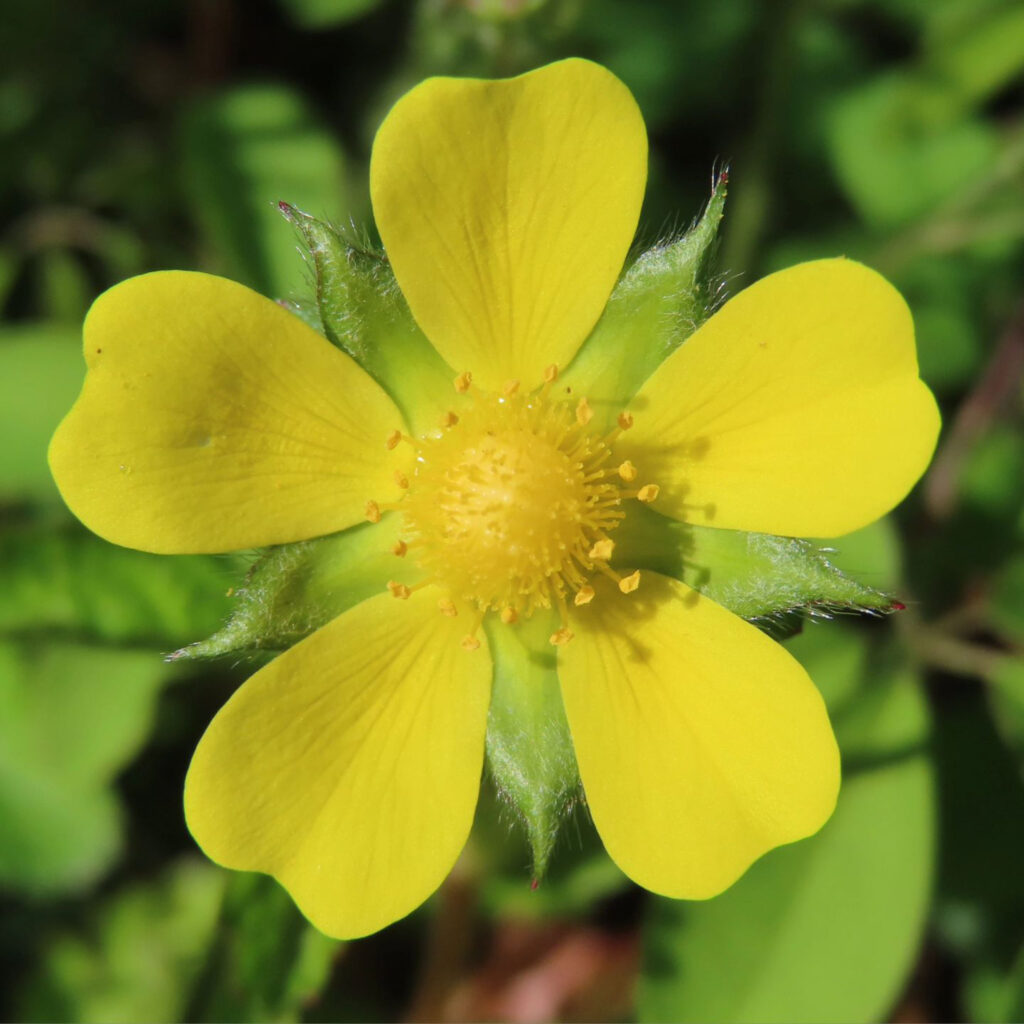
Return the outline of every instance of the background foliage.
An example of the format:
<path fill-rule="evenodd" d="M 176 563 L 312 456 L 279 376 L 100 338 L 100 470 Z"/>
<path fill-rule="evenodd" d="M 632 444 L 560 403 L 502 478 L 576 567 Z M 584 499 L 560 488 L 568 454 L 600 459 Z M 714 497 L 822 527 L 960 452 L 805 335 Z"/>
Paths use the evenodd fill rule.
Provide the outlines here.
<path fill-rule="evenodd" d="M 56 0 L 3 5 L 0 86 L 0 566 L 0 1015 L 35 1020 L 617 1019 L 664 1020 L 1015 1020 L 1024 1017 L 1024 429 L 1024 8 L 1014 0 L 545 0 L 109 0 L 102 5 Z M 372 133 L 391 100 L 428 73 L 507 75 L 571 53 L 603 61 L 635 91 L 652 133 L 652 174 L 640 232 L 649 243 L 696 217 L 708 197 L 713 168 L 731 165 L 731 184 L 717 266 L 727 291 L 797 259 L 846 253 L 874 265 L 901 287 L 916 315 L 923 373 L 944 406 L 945 428 L 934 466 L 898 515 L 837 543 L 836 560 L 870 585 L 895 591 L 909 608 L 888 621 L 811 622 L 789 643 L 826 694 L 843 751 L 846 780 L 837 814 L 818 837 L 767 855 L 729 893 L 705 904 L 673 903 L 641 894 L 608 862 L 584 817 L 556 851 L 547 881 L 530 892 L 527 849 L 486 794 L 472 845 L 447 886 L 426 908 L 377 936 L 345 947 L 313 932 L 271 880 L 225 874 L 200 858 L 181 822 L 181 781 L 198 735 L 251 663 L 165 664 L 160 655 L 213 632 L 225 621 L 244 557 L 162 559 L 113 547 L 91 536 L 63 509 L 45 466 L 45 444 L 82 380 L 77 328 L 92 297 L 124 276 L 162 267 L 201 268 L 229 275 L 277 298 L 304 298 L 310 281 L 276 200 L 362 228 L 370 222 L 365 170 Z"/>

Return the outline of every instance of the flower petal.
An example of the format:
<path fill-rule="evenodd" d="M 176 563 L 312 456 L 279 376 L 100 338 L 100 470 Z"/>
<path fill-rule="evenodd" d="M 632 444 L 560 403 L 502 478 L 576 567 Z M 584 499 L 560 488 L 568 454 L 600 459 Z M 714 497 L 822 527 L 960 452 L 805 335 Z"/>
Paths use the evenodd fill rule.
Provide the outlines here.
<path fill-rule="evenodd" d="M 445 359 L 458 370 L 471 370 L 482 385 L 494 389 L 512 377 L 536 383 L 548 364 L 566 365 L 596 322 L 616 280 L 635 232 L 646 178 L 646 136 L 641 114 L 627 88 L 608 71 L 588 61 L 571 58 L 506 81 L 431 78 L 397 102 L 376 134 L 371 165 L 371 192 L 376 221 L 399 283 L 419 324 Z"/>
<path fill-rule="evenodd" d="M 129 279 L 104 293 L 95 302 L 85 322 L 85 353 L 88 372 L 81 396 L 58 430 L 50 447 L 50 467 L 68 506 L 91 530 L 114 543 L 161 553 L 218 552 L 292 541 L 335 532 L 362 520 L 367 499 L 385 500 L 399 493 L 393 475 L 404 453 L 387 453 L 384 440 L 404 422 L 394 404 L 356 363 L 275 303 L 232 281 L 194 272 L 159 272 Z"/>
<path fill-rule="evenodd" d="M 838 752 L 823 701 L 799 663 L 763 633 L 681 583 L 646 572 L 639 592 L 627 599 L 608 587 L 574 617 L 575 639 L 560 650 L 558 670 L 584 788 L 593 819 L 611 857 L 635 881 L 654 892 L 677 898 L 708 898 L 727 888 L 766 850 L 813 834 L 830 817 L 837 796 L 839 779 Z"/>
<path fill-rule="evenodd" d="M 764 278 L 732 299 L 660 366 L 630 405 L 636 412 L 636 427 L 621 441 L 621 448 L 662 491 L 655 508 L 669 516 L 703 525 L 793 536 L 837 536 L 872 522 L 895 506 L 922 474 L 934 449 L 940 423 L 933 396 L 918 377 L 912 320 L 903 298 L 884 278 L 861 264 L 841 258 L 802 264 Z"/>
<path fill-rule="evenodd" d="M 459 647 L 467 623 L 442 616 L 430 591 L 420 591 L 404 602 L 382 594 L 350 610 L 266 666 L 239 689 L 210 725 L 194 756 L 186 782 L 185 807 L 188 826 L 207 855 L 227 867 L 274 874 L 317 928 L 336 937 L 353 938 L 374 932 L 413 910 L 435 890 L 453 865 L 469 833 L 480 784 L 492 666 L 486 647 L 470 653 Z"/>

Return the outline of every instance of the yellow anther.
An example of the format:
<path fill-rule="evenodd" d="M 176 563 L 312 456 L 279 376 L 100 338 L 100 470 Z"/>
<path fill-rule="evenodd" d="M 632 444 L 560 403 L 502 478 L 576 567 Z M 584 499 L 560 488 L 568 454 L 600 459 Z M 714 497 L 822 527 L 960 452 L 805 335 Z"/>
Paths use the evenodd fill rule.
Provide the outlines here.
<path fill-rule="evenodd" d="M 581 606 L 588 604 L 595 598 L 595 590 L 589 585 L 584 585 L 576 593 L 574 599 L 574 605 Z"/>
<path fill-rule="evenodd" d="M 510 397 L 517 393 L 520 387 L 520 381 L 517 379 L 510 379 L 503 385 L 502 392 L 506 397 Z"/>
<path fill-rule="evenodd" d="M 552 634 L 549 638 L 549 642 L 554 646 L 563 646 L 567 644 L 574 638 L 574 634 L 566 627 L 561 627 Z"/>
<path fill-rule="evenodd" d="M 593 412 L 589 405 L 587 398 L 584 397 L 580 399 L 575 412 L 577 422 L 582 426 L 586 426 L 593 419 Z"/>
<path fill-rule="evenodd" d="M 632 593 L 638 589 L 640 582 L 640 573 L 638 569 L 631 574 L 621 579 L 618 584 L 619 590 L 624 594 Z"/>
<path fill-rule="evenodd" d="M 408 546 L 406 542 L 402 540 L 398 540 L 391 549 L 393 554 L 399 557 L 404 557 L 408 550 Z"/>
<path fill-rule="evenodd" d="M 398 487 L 406 490 L 409 486 L 409 480 L 406 475 L 399 471 L 394 471 L 394 479 Z"/>
<path fill-rule="evenodd" d="M 460 646 L 467 651 L 474 651 L 480 648 L 480 641 L 474 635 L 467 635 L 460 641 Z"/>
<path fill-rule="evenodd" d="M 589 559 L 596 560 L 602 560 L 606 561 L 611 558 L 614 548 L 614 543 L 609 537 L 596 541 L 587 554 Z"/>
<path fill-rule="evenodd" d="M 618 415 L 617 420 L 619 428 L 624 431 L 629 429 L 633 426 L 634 420 L 633 415 L 628 412 L 623 412 Z"/>
<path fill-rule="evenodd" d="M 386 441 L 386 448 L 389 450 L 394 450 L 401 441 L 403 436 L 400 430 L 394 430 L 388 437 Z"/>
<path fill-rule="evenodd" d="M 379 523 L 381 520 L 381 510 L 379 505 L 376 501 L 368 500 L 365 505 L 364 515 L 367 520 L 372 523 Z"/>
<path fill-rule="evenodd" d="M 440 419 L 439 424 L 442 428 L 447 429 L 453 427 L 459 422 L 459 418 L 453 411 L 449 410 Z"/>
<path fill-rule="evenodd" d="M 441 613 L 449 617 L 456 617 L 458 613 L 455 605 L 453 601 L 447 598 L 443 598 L 438 601 L 438 607 Z"/>
<path fill-rule="evenodd" d="M 550 384 L 556 380 L 558 375 L 558 368 L 556 364 L 551 364 L 544 370 L 543 379 L 545 383 Z"/>
<path fill-rule="evenodd" d="M 625 460 L 618 468 L 618 474 L 623 481 L 627 482 L 631 482 L 635 480 L 638 474 L 636 467 L 630 460 Z"/>
<path fill-rule="evenodd" d="M 655 501 L 660 492 L 660 487 L 656 484 L 648 484 L 640 488 L 637 494 L 638 500 L 645 503 L 649 503 Z"/>
<path fill-rule="evenodd" d="M 387 588 L 393 597 L 402 600 L 407 600 L 410 596 L 412 592 L 410 588 L 406 585 L 392 580 L 387 582 Z"/>
<path fill-rule="evenodd" d="M 466 371 L 454 378 L 454 387 L 457 393 L 463 394 L 467 392 L 471 386 L 472 378 L 471 372 Z"/>
<path fill-rule="evenodd" d="M 501 611 L 500 616 L 502 622 L 507 625 L 511 625 L 517 622 L 519 617 L 516 609 L 506 605 Z"/>

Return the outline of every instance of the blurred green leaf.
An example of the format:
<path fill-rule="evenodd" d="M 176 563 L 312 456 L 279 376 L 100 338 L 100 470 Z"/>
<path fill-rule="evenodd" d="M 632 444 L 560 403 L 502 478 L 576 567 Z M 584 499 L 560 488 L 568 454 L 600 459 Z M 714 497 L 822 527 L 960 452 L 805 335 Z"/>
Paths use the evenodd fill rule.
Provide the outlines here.
<path fill-rule="evenodd" d="M 1024 435 L 1016 425 L 1006 424 L 994 427 L 978 441 L 962 469 L 960 480 L 960 493 L 965 504 L 972 506 L 990 515 L 1002 518 L 1016 517 L 1024 504 Z"/>
<path fill-rule="evenodd" d="M 0 449 L 0 501 L 23 500 L 59 502 L 60 498 L 49 472 L 46 453 L 52 434 L 77 397 L 85 372 L 79 328 L 51 323 L 36 323 L 31 325 L 0 328 L 0 436 L 5 440 Z"/>
<path fill-rule="evenodd" d="M 996 626 L 1017 642 L 1024 645 L 1024 553 L 1020 553 L 1008 561 L 993 578 L 990 598 L 991 612 Z"/>
<path fill-rule="evenodd" d="M 276 203 L 285 200 L 321 216 L 345 217 L 351 214 L 345 184 L 345 160 L 339 143 L 315 117 L 300 94 L 284 86 L 256 85 L 239 87 L 191 104 L 181 122 L 184 171 L 193 213 L 213 248 L 211 259 L 216 268 L 274 298 L 286 298 L 308 289 L 308 274 L 296 252 L 295 229 L 281 216 Z"/>
<path fill-rule="evenodd" d="M 71 251 L 61 248 L 47 248 L 39 254 L 40 289 L 42 310 L 48 319 L 79 326 L 89 306 L 92 288 L 83 265 Z"/>
<path fill-rule="evenodd" d="M 885 517 L 861 529 L 837 538 L 822 539 L 813 543 L 820 544 L 829 561 L 841 571 L 866 584 L 881 591 L 896 591 L 900 586 L 902 575 L 902 561 L 900 537 L 891 517 Z"/>
<path fill-rule="evenodd" d="M 381 5 L 384 0 L 279 0 L 280 5 L 297 25 L 306 29 L 320 29 L 333 27 L 360 17 Z"/>
<path fill-rule="evenodd" d="M 231 874 L 216 929 L 206 953 L 206 959 L 183 1019 L 218 1021 L 298 1021 L 305 1005 L 325 986 L 334 957 L 345 947 L 318 932 L 302 916 L 286 892 L 270 877 L 247 873 Z"/>
<path fill-rule="evenodd" d="M 198 977 L 215 928 L 227 874 L 207 863 L 190 860 L 176 863 L 159 878 L 118 892 L 101 904 L 81 932 L 63 932 L 53 939 L 39 968 L 20 991 L 19 1012 L 25 1020 L 60 1020 L 117 1024 L 144 1021 L 175 1021 L 185 1019 L 190 989 Z"/>
<path fill-rule="evenodd" d="M 845 779 L 834 816 L 817 836 L 769 853 L 726 893 L 703 904 L 656 900 L 648 923 L 643 979 L 638 1000 L 641 1021 L 874 1021 L 890 1008 L 914 960 L 928 904 L 933 853 L 932 776 L 925 749 L 929 718 L 916 678 L 906 671 L 864 669 L 868 654 L 861 638 L 830 625 L 808 630 L 790 645 L 823 689 L 834 716 L 843 753 Z M 864 722 L 858 707 L 864 699 L 873 709 Z"/>
<path fill-rule="evenodd" d="M 0 643 L 0 820 L 0 884 L 35 893 L 53 893 L 76 889 L 94 880 L 111 863 L 119 848 L 119 814 L 116 799 L 108 787 L 116 772 L 130 759 L 146 737 L 157 693 L 169 670 L 156 653 L 107 650 L 70 645 L 45 647 Z"/>
<path fill-rule="evenodd" d="M 1010 749 L 1016 753 L 1021 769 L 1024 774 L 1024 656 L 1003 659 L 989 681 L 989 694 L 996 724 Z"/>
<path fill-rule="evenodd" d="M 229 556 L 159 556 L 117 547 L 74 527 L 60 530 L 26 527 L 0 531 L 0 562 L 4 567 L 4 586 L 0 590 L 0 634 L 56 634 L 108 643 L 145 644 L 169 650 L 209 634 L 221 625 L 232 607 L 224 592 L 241 574 L 241 559 Z"/>
<path fill-rule="evenodd" d="M 847 194 L 865 219 L 883 228 L 917 219 L 973 182 L 994 163 L 997 153 L 997 139 L 989 125 L 962 115 L 958 96 L 952 90 L 911 74 L 896 73 L 873 79 L 843 100 L 834 113 L 831 126 L 831 150 L 836 173 Z"/>

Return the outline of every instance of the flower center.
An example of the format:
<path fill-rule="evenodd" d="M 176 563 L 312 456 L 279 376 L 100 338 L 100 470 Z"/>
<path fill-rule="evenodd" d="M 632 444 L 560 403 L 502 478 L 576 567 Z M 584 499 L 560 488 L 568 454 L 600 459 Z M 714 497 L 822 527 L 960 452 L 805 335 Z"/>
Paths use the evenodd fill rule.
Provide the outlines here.
<path fill-rule="evenodd" d="M 614 578 L 625 594 L 637 589 L 639 572 L 624 577 L 608 566 L 615 544 L 610 536 L 626 513 L 620 508 L 624 499 L 654 500 L 658 488 L 653 485 L 630 489 L 638 474 L 631 463 L 614 464 L 613 441 L 633 420 L 623 413 L 615 430 L 603 437 L 589 431 L 592 413 L 585 398 L 575 404 L 549 396 L 557 371 L 550 367 L 541 390 L 525 395 L 513 380 L 500 393 L 472 392 L 460 414 L 446 412 L 438 432 L 416 440 L 394 433 L 387 443 L 392 446 L 403 439 L 417 448 L 413 480 L 398 480 L 408 490 L 400 504 L 405 538 L 395 549 L 396 555 L 410 553 L 427 577 L 421 585 L 436 584 L 448 595 L 440 600 L 441 612 L 456 614 L 456 601 L 477 611 L 477 623 L 463 645 L 471 649 L 478 645 L 474 635 L 484 614 L 495 611 L 509 625 L 541 608 L 558 608 L 562 626 L 551 638 L 552 644 L 566 643 L 572 636 L 567 621 L 569 603 L 582 606 L 595 597 L 588 579 L 596 570 Z M 397 598 L 409 597 L 411 588 L 393 581 L 388 587 Z M 456 378 L 456 391 L 470 392 L 470 375 Z M 380 518 L 380 506 L 370 501 L 366 512 L 372 522 Z"/>

